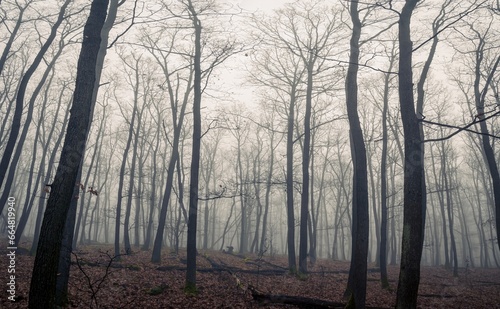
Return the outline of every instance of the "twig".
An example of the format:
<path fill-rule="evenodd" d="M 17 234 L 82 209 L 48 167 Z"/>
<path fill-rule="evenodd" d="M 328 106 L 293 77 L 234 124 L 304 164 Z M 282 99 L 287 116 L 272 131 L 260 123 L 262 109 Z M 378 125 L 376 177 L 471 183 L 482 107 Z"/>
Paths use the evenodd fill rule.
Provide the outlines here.
<path fill-rule="evenodd" d="M 98 300 L 97 299 L 97 295 L 101 289 L 102 285 L 109 275 L 111 266 L 114 260 L 120 257 L 121 255 L 110 256 L 106 251 L 109 260 L 106 266 L 104 276 L 100 278 L 93 281 L 83 268 L 81 262 L 81 260 L 76 253 L 72 252 L 75 257 L 77 266 L 82 273 L 85 277 L 89 289 L 91 294 L 91 299 L 90 308 L 94 308 L 95 303 L 95 308 L 99 308 Z"/>

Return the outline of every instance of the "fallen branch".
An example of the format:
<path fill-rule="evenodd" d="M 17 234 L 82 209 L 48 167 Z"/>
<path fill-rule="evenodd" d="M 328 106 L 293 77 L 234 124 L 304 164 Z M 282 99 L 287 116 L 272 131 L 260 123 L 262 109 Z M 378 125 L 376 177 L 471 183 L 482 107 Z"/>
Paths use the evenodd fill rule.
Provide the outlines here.
<path fill-rule="evenodd" d="M 457 296 L 452 295 L 448 295 L 446 294 L 442 295 L 438 294 L 418 294 L 419 297 L 436 298 L 452 298 Z"/>
<path fill-rule="evenodd" d="M 326 301 L 312 298 L 302 297 L 296 296 L 280 295 L 266 294 L 259 291 L 252 286 L 247 287 L 251 292 L 253 299 L 257 301 L 263 305 L 280 303 L 281 304 L 288 304 L 303 307 L 307 306 L 317 308 L 344 308 L 345 304 L 342 303 Z"/>
<path fill-rule="evenodd" d="M 257 301 L 262 305 L 273 304 L 285 304 L 297 306 L 300 308 L 325 308 L 329 309 L 336 308 L 345 308 L 346 304 L 344 303 L 329 301 L 313 298 L 297 296 L 283 295 L 279 295 L 267 294 L 257 290 L 254 286 L 248 286 L 248 288 L 251 292 L 253 299 Z M 374 307 L 366 306 L 367 309 L 387 309 L 383 307 Z"/>

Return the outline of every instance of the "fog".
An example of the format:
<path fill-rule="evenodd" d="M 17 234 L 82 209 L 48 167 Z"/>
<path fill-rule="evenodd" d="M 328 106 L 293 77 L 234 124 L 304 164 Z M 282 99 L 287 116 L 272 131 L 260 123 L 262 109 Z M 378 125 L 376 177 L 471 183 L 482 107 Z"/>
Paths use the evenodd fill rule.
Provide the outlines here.
<path fill-rule="evenodd" d="M 100 34 L 107 47 L 103 64 L 94 66 L 99 86 L 92 99 L 89 132 L 75 132 L 71 126 L 72 104 L 77 105 L 76 86 L 83 30 L 90 12 L 88 1 L 70 1 L 66 9 L 57 1 L 2 1 L 0 78 L 0 162 L 1 235 L 8 235 L 11 213 L 15 213 L 15 246 L 36 254 L 48 201 L 67 176 L 56 178 L 68 134 L 84 134 L 82 160 L 72 189 L 70 204 L 53 196 L 56 209 L 65 209 L 66 226 L 72 227 L 71 250 L 91 244 L 114 244 L 116 255 L 150 249 L 152 261 L 159 261 L 161 254 L 187 249 L 189 220 L 197 220 L 193 230 L 197 252 L 213 250 L 274 257 L 296 255 L 314 264 L 319 259 L 350 260 L 357 246 L 356 239 L 366 227 L 366 262 L 381 265 L 381 245 L 384 241 L 386 265 L 400 265 L 405 226 L 420 219 L 409 215 L 404 221 L 405 212 L 422 212 L 421 265 L 453 267 L 500 267 L 497 224 L 500 199 L 498 176 L 499 88 L 498 3 L 424 1 L 416 6 L 411 20 L 410 77 L 414 88 L 401 92 L 401 60 L 398 24 L 404 2 L 359 3 L 361 26 L 357 62 L 353 62 L 351 4 L 345 1 L 298 1 L 288 5 L 283 1 L 162 1 L 124 1 L 117 7 L 116 20 Z M 414 120 L 419 151 L 410 154 L 405 115 Z M 196 123 L 196 98 L 200 99 L 201 134 L 193 139 Z M 347 81 L 354 66 L 357 70 L 355 92 Z M 411 181 L 417 182 L 423 191 L 412 196 Z M 402 107 L 410 92 L 413 96 L 406 114 Z M 196 21 L 200 23 L 199 56 L 197 51 Z M 422 179 L 412 178 L 413 169 L 423 170 Z M 199 160 L 197 154 L 195 140 L 200 140 Z M 193 174 L 194 161 L 199 162 L 199 170 Z M 198 54 L 200 62 L 199 72 L 195 64 Z"/>

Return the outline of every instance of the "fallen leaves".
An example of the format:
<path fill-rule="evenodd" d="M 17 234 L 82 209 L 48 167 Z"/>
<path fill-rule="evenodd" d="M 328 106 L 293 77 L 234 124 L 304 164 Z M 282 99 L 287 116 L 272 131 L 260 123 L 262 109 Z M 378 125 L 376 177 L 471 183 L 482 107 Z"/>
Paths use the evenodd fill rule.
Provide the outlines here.
<path fill-rule="evenodd" d="M 254 308 L 260 306 L 252 297 L 249 286 L 268 294 L 316 299 L 334 303 L 345 303 L 343 296 L 348 277 L 349 261 L 318 260 L 316 264 L 308 266 L 310 273 L 300 278 L 287 272 L 287 257 L 270 257 L 264 256 L 263 260 L 252 254 L 241 256 L 214 251 L 201 251 L 197 258 L 198 272 L 197 271 L 198 290 L 196 295 L 188 295 L 184 292 L 186 251 L 175 254 L 164 252 L 161 264 L 150 263 L 151 253 L 137 250 L 130 255 L 121 256 L 119 261 L 113 261 L 103 282 L 97 295 L 99 308 Z M 418 304 L 420 308 L 500 308 L 500 269 L 461 269 L 458 278 L 453 278 L 452 272 L 441 267 L 422 267 Z M 110 257 L 104 253 L 113 251 L 111 246 L 89 246 L 80 248 L 73 257 L 69 286 L 70 308 L 90 308 L 93 303 L 89 281 L 76 264 L 76 258 L 80 259 L 82 268 L 93 283 L 97 284 L 106 274 L 106 266 L 109 262 Z M 381 290 L 378 269 L 370 264 L 367 276 L 367 306 L 385 308 L 392 308 L 395 303 L 395 294 L 399 270 L 398 266 L 388 266 L 390 290 Z M 13 303 L 7 300 L 6 292 L 0 293 L 0 308 L 26 308 L 30 280 L 34 257 L 16 255 L 17 301 Z M 6 269 L 6 258 L 0 258 L 0 269 Z M 269 304 L 266 308 L 283 308 L 283 305 Z M 7 253 L 0 250 L 1 257 Z M 5 270 L 4 281 L 8 274 Z M 289 309 L 295 307 L 286 305 Z"/>

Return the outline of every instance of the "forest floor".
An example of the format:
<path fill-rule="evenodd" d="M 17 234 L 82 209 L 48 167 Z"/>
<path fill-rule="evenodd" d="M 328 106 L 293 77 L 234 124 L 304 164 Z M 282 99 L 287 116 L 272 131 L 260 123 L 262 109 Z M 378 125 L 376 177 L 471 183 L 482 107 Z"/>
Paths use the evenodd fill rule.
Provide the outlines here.
<path fill-rule="evenodd" d="M 186 294 L 183 289 L 185 279 L 186 251 L 175 254 L 164 250 L 161 264 L 150 263 L 151 253 L 138 250 L 129 255 L 120 256 L 120 261 L 112 260 L 113 247 L 108 245 L 80 246 L 72 258 L 70 278 L 70 308 L 286 308 L 341 308 L 346 301 L 343 296 L 348 276 L 349 262 L 322 259 L 309 266 L 310 273 L 306 276 L 290 275 L 286 268 L 288 258 L 281 256 L 259 258 L 253 254 L 240 255 L 200 250 L 197 260 L 197 273 L 198 291 L 196 295 Z M 418 301 L 419 308 L 500 308 L 500 269 L 460 268 L 458 277 L 453 277 L 451 271 L 441 267 L 422 267 Z M 6 286 L 9 282 L 7 270 L 9 261 L 6 243 L 0 243 L 0 268 L 4 274 L 0 299 L 0 308 L 26 308 L 31 274 L 34 257 L 21 254 L 27 251 L 19 248 L 16 257 L 16 302 L 7 300 Z M 368 265 L 367 306 L 371 308 L 394 308 L 399 266 L 388 266 L 390 290 L 381 290 L 379 270 L 373 265 Z M 314 304 L 308 307 L 275 303 L 285 301 Z M 255 297 L 268 297 L 265 302 L 258 302 Z"/>

